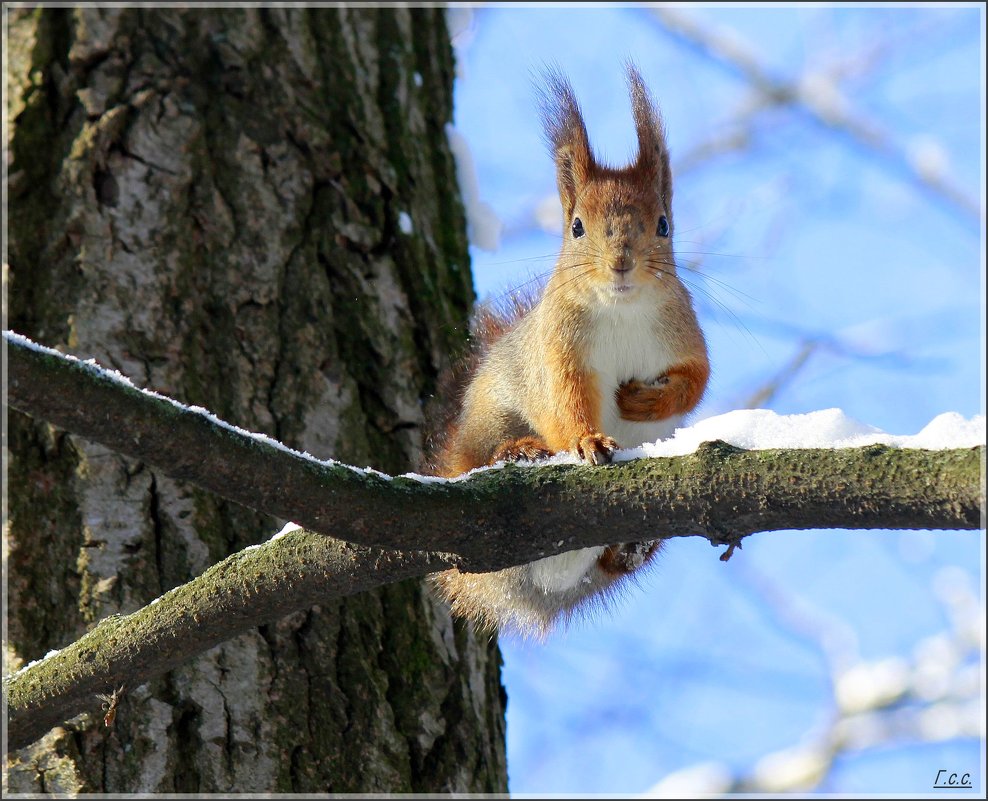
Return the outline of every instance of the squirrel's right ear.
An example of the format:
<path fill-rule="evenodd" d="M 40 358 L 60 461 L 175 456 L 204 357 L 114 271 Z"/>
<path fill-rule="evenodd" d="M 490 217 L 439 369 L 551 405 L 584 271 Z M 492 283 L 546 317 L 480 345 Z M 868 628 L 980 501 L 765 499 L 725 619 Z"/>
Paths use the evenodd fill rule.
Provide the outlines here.
<path fill-rule="evenodd" d="M 639 148 L 634 168 L 643 179 L 654 186 L 668 213 L 672 197 L 671 172 L 669 154 L 662 120 L 638 70 L 633 63 L 627 62 L 626 67 Z"/>
<path fill-rule="evenodd" d="M 556 165 L 559 192 L 564 212 L 564 229 L 572 216 L 577 194 L 593 173 L 595 166 L 584 121 L 572 87 L 556 68 L 547 68 L 543 74 L 543 85 L 540 97 L 545 136 L 553 154 Z"/>

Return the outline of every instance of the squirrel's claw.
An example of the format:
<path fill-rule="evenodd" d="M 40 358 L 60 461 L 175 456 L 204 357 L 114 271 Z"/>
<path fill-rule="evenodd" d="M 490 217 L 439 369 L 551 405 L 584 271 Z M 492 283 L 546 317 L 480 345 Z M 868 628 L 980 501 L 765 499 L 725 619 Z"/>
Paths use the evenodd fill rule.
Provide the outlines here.
<path fill-rule="evenodd" d="M 574 449 L 582 459 L 589 464 L 598 465 L 609 463 L 614 452 L 618 447 L 617 442 L 612 438 L 600 433 L 592 433 L 578 439 Z"/>

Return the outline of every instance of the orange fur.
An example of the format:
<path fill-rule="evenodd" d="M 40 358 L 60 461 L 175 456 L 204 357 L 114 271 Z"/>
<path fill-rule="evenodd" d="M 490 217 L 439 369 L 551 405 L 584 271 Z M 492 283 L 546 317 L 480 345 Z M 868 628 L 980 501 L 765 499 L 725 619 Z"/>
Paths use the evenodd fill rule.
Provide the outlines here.
<path fill-rule="evenodd" d="M 478 304 L 473 313 L 470 328 L 470 339 L 466 354 L 443 371 L 438 382 L 437 393 L 430 401 L 427 416 L 426 448 L 421 468 L 424 473 L 450 478 L 464 473 L 474 468 L 498 461 L 479 457 L 476 453 L 463 447 L 457 419 L 462 410 L 466 388 L 473 382 L 485 357 L 500 338 L 518 323 L 539 300 L 534 290 L 515 292 L 505 298 Z"/>
<path fill-rule="evenodd" d="M 647 384 L 636 379 L 626 382 L 619 387 L 616 394 L 618 406 L 624 419 L 636 421 L 660 420 L 690 411 L 698 405 L 704 392 L 709 376 L 709 365 L 705 362 L 686 362 L 669 369 L 654 382 Z"/>
<path fill-rule="evenodd" d="M 542 434 L 550 448 L 555 451 L 576 450 L 578 445 L 585 437 L 595 434 L 599 428 L 600 395 L 595 377 L 582 368 L 567 350 L 557 340 L 550 342 L 545 357 L 553 383 L 553 393 L 559 401 L 550 407 L 536 410 L 532 417 L 536 429 Z"/>

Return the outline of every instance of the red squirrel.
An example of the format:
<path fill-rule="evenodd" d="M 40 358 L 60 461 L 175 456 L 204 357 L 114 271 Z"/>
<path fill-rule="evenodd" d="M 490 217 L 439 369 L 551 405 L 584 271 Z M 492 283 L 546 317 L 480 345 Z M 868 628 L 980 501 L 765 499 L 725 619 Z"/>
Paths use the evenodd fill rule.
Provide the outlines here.
<path fill-rule="evenodd" d="M 536 460 L 561 451 L 573 451 L 590 465 L 609 463 L 614 450 L 666 437 L 701 400 L 710 372 L 706 344 L 687 289 L 677 276 L 673 249 L 672 180 L 663 125 L 638 71 L 629 64 L 627 73 L 639 149 L 633 165 L 617 169 L 599 163 L 591 150 L 584 121 L 571 84 L 555 70 L 547 72 L 542 104 L 545 133 L 554 157 L 564 223 L 563 244 L 554 270 L 538 302 L 502 316 L 488 309 L 480 315 L 485 333 L 463 380 L 462 401 L 433 463 L 433 473 L 449 477 L 501 461 Z M 605 598 L 619 580 L 652 559 L 661 541 L 579 549 L 492 573 L 466 573 L 452 569 L 433 575 L 433 582 L 455 613 L 487 626 L 544 636 L 558 618 L 566 618 L 592 598 Z"/>

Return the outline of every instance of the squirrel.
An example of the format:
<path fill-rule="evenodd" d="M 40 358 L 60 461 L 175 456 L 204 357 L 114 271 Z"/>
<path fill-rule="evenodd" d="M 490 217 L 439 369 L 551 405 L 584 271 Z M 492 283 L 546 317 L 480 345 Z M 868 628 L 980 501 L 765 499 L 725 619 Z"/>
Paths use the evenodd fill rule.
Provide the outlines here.
<path fill-rule="evenodd" d="M 553 273 L 536 303 L 516 301 L 508 311 L 481 308 L 472 332 L 479 347 L 459 373 L 459 403 L 430 465 L 433 474 L 449 477 L 501 461 L 536 460 L 570 450 L 592 466 L 609 462 L 615 450 L 670 436 L 679 422 L 701 401 L 710 373 L 707 347 L 688 291 L 677 275 L 673 248 L 672 179 L 663 123 L 637 69 L 629 63 L 627 75 L 638 142 L 637 158 L 620 170 L 599 163 L 592 152 L 580 107 L 569 81 L 553 68 L 546 71 L 541 103 L 545 134 L 554 158 L 564 223 L 563 242 Z M 432 582 L 454 613 L 488 627 L 544 637 L 559 619 L 586 608 L 592 599 L 607 600 L 619 581 L 652 560 L 662 541 L 658 540 L 580 549 L 491 573 L 466 573 L 453 568 L 432 575 Z"/>

